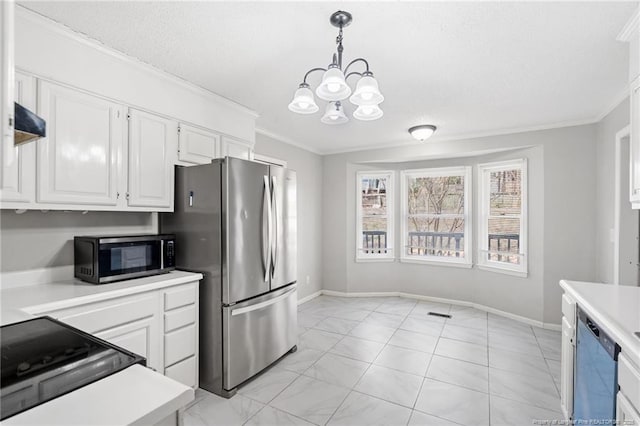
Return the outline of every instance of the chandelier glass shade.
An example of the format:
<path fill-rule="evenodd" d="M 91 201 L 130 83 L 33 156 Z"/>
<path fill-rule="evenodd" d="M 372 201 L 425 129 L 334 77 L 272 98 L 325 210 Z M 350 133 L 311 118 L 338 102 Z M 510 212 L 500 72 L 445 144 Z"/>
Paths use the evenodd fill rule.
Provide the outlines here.
<path fill-rule="evenodd" d="M 321 123 L 332 125 L 343 124 L 349 121 L 348 117 L 345 115 L 344 110 L 340 101 L 336 102 L 329 102 L 326 108 L 325 113 L 321 119 Z"/>
<path fill-rule="evenodd" d="M 320 121 L 326 124 L 341 124 L 349 121 L 345 113 L 344 101 L 348 100 L 357 107 L 353 113 L 353 117 L 359 120 L 369 121 L 381 118 L 384 114 L 379 105 L 384 101 L 384 97 L 381 93 L 377 82 L 369 68 L 369 63 L 363 58 L 356 58 L 343 68 L 343 28 L 351 24 L 352 16 L 348 12 L 338 11 L 330 16 L 330 23 L 339 29 L 339 33 L 336 39 L 337 49 L 333 56 L 331 64 L 326 68 L 313 68 L 306 73 L 303 80 L 288 107 L 290 111 L 301 114 L 313 114 L 319 110 L 307 80 L 311 73 L 322 71 L 322 80 L 315 90 L 316 97 L 329 102 Z M 349 77 L 359 77 L 354 92 L 348 83 Z M 364 71 L 349 71 L 351 67 L 361 62 L 365 67 Z"/>
<path fill-rule="evenodd" d="M 291 102 L 288 107 L 292 112 L 303 114 L 311 114 L 316 112 L 320 109 L 315 102 L 313 92 L 307 87 L 301 87 L 297 89 L 294 95 L 294 98 Z"/>
<path fill-rule="evenodd" d="M 355 110 L 353 114 L 354 118 L 365 121 L 377 120 L 383 116 L 383 111 L 378 107 L 380 106 L 373 104 L 375 105 L 366 105 L 358 106 L 356 110 Z"/>

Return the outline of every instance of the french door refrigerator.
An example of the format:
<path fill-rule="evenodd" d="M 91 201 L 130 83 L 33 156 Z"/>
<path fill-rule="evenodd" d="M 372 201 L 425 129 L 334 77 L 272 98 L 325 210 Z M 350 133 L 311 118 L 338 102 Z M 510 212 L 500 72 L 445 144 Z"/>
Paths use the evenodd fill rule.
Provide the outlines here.
<path fill-rule="evenodd" d="M 292 170 L 234 158 L 227 157 L 208 164 L 176 168 L 175 208 L 173 213 L 161 213 L 160 218 L 161 233 L 169 232 L 176 235 L 176 268 L 202 273 L 204 277 L 200 284 L 199 298 L 199 386 L 226 398 L 235 394 L 237 386 L 261 371 L 289 351 L 295 351 L 297 339 L 296 246 L 296 174 Z"/>

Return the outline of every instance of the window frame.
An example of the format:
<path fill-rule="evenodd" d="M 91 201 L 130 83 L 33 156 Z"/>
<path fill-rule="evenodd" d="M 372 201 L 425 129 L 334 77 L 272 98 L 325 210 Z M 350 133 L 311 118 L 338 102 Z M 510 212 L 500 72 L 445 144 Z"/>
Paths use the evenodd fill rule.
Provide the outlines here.
<path fill-rule="evenodd" d="M 473 236 L 472 219 L 472 193 L 473 189 L 472 180 L 472 166 L 455 166 L 453 167 L 410 169 L 401 171 L 401 211 L 400 215 L 401 229 L 401 244 L 400 261 L 404 263 L 415 263 L 470 268 L 473 266 L 472 241 Z M 428 255 L 407 255 L 406 250 L 408 243 L 408 178 L 417 177 L 428 177 L 459 176 L 464 176 L 464 251 L 465 255 L 461 258 L 443 257 Z"/>
<path fill-rule="evenodd" d="M 394 246 L 395 238 L 394 230 L 395 226 L 395 185 L 395 171 L 391 170 L 380 171 L 377 170 L 373 171 L 360 171 L 356 172 L 356 242 L 355 249 L 356 253 L 355 262 L 391 262 L 395 261 L 395 250 Z M 363 218 L 362 203 L 362 179 L 372 179 L 387 178 L 387 184 L 386 191 L 387 209 L 386 220 L 387 218 L 386 240 L 387 244 L 386 253 L 364 253 L 364 249 L 362 246 Z"/>
<path fill-rule="evenodd" d="M 479 213 L 478 218 L 479 233 L 477 250 L 478 254 L 478 268 L 495 272 L 522 277 L 528 277 L 528 179 L 527 162 L 526 158 L 480 164 L 478 164 L 478 177 L 479 181 L 478 190 Z M 521 194 L 520 225 L 519 243 L 521 259 L 520 264 L 512 264 L 486 259 L 488 243 L 488 226 L 490 214 L 490 202 L 489 198 L 491 193 L 490 182 L 492 172 L 510 170 L 521 169 Z"/>

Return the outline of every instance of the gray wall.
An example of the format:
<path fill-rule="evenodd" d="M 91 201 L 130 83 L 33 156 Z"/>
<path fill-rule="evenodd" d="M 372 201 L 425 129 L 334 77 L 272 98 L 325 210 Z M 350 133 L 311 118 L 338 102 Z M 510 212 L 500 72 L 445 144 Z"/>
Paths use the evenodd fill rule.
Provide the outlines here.
<path fill-rule="evenodd" d="M 299 298 L 305 297 L 318 291 L 323 288 L 323 277 L 322 242 L 323 238 L 321 214 L 322 214 L 323 160 L 321 156 L 279 141 L 261 134 L 256 135 L 255 153 L 287 161 L 287 167 L 296 170 L 297 174 L 298 230 L 298 288 Z"/>
<path fill-rule="evenodd" d="M 560 324 L 561 313 L 560 309 L 561 291 L 558 285 L 559 279 L 593 280 L 595 275 L 595 235 L 592 231 L 595 225 L 595 173 L 595 125 L 573 127 L 456 141 L 436 142 L 393 148 L 332 155 L 324 157 L 323 238 L 324 288 L 343 292 L 400 291 L 423 295 L 471 301 L 547 323 Z M 373 167 L 371 162 L 404 161 L 424 165 L 475 164 L 479 162 L 524 157 L 529 160 L 529 277 L 521 278 L 476 269 L 463 269 L 441 266 L 389 263 L 355 263 L 355 172 L 360 169 Z M 494 151 L 479 157 L 453 160 L 430 160 L 439 157 L 450 157 L 461 153 L 480 154 Z M 516 152 L 494 152 L 506 150 L 520 150 Z M 383 169 L 392 165 L 382 164 Z"/>
<path fill-rule="evenodd" d="M 596 129 L 597 145 L 597 161 L 595 170 L 597 178 L 596 192 L 598 201 L 596 206 L 597 218 L 596 226 L 597 272 L 595 279 L 601 282 L 613 283 L 613 244 L 610 237 L 614 226 L 615 168 L 615 134 L 630 124 L 630 104 L 628 99 L 624 101 L 602 120 L 598 124 Z"/>
<path fill-rule="evenodd" d="M 73 237 L 79 235 L 157 233 L 155 214 L 151 213 L 97 212 L 90 212 L 84 215 L 80 212 L 72 212 L 50 211 L 45 213 L 37 210 L 17 214 L 12 210 L 0 210 L 0 233 L 2 237 L 0 243 L 0 272 L 15 271 L 73 265 Z"/>

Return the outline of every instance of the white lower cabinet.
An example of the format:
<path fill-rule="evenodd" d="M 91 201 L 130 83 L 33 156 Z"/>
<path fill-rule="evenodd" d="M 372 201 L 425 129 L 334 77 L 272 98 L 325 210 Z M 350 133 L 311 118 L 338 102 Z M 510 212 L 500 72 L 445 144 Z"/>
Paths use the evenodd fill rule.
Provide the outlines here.
<path fill-rule="evenodd" d="M 630 148 L 631 152 L 630 173 L 630 202 L 636 204 L 640 202 L 640 76 L 631 85 L 630 107 L 631 111 L 630 126 Z"/>
<path fill-rule="evenodd" d="M 631 403 L 624 395 L 622 391 L 618 391 L 616 401 L 616 424 L 623 425 L 640 425 L 640 414 L 637 410 Z"/>
<path fill-rule="evenodd" d="M 53 311 L 37 312 L 39 314 L 45 314 L 124 348 L 146 358 L 147 366 L 191 387 L 198 387 L 198 281 L 141 293 Z M 180 306 L 167 310 L 167 301 L 174 302 Z"/>
<path fill-rule="evenodd" d="M 197 387 L 198 383 L 198 364 L 197 360 L 199 349 L 198 310 L 199 306 L 197 282 L 172 289 L 165 290 L 163 302 L 164 316 L 164 374 L 188 386 Z"/>
<path fill-rule="evenodd" d="M 571 417 L 573 413 L 573 385 L 574 371 L 575 339 L 576 303 L 567 294 L 562 296 L 562 310 L 563 314 L 562 323 L 561 348 L 561 408 L 566 419 Z"/>

